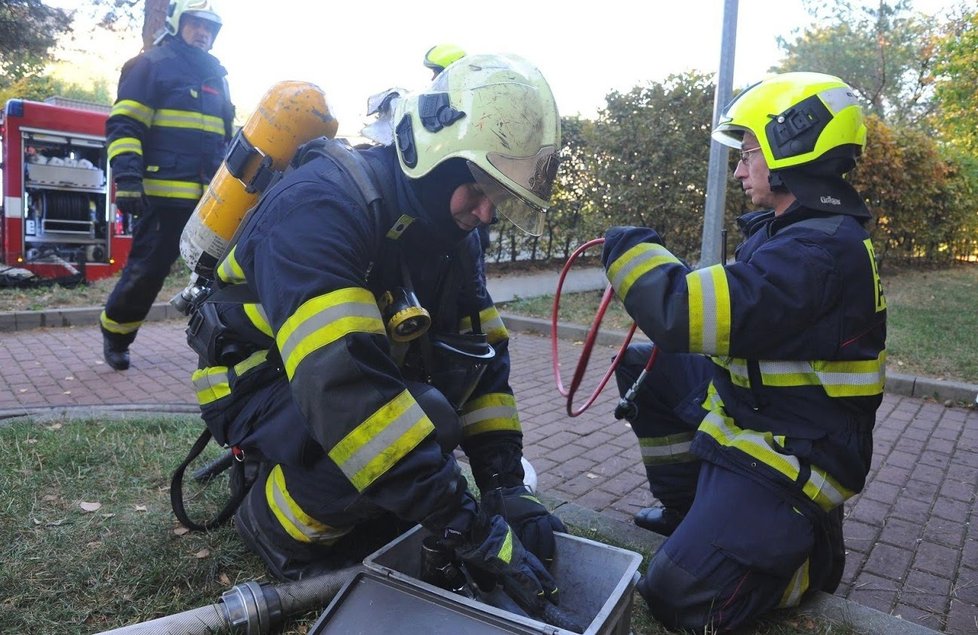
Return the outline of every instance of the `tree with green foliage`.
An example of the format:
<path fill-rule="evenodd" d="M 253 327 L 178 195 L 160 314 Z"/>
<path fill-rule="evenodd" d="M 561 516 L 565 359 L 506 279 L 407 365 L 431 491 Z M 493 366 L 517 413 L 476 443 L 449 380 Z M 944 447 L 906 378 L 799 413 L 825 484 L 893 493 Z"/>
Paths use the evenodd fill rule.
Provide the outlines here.
<path fill-rule="evenodd" d="M 924 125 L 933 109 L 933 53 L 939 26 L 912 12 L 910 0 L 879 1 L 872 6 L 856 5 L 846 0 L 836 0 L 830 3 L 806 0 L 806 8 L 816 21 L 792 40 L 778 38 L 785 57 L 771 69 L 777 72 L 800 71 L 822 72 L 838 76 L 846 81 L 868 105 L 869 111 L 887 121 L 899 124 Z"/>
<path fill-rule="evenodd" d="M 635 88 L 627 93 L 612 92 L 594 127 L 592 168 L 595 180 L 595 210 L 589 222 L 593 227 L 631 225 L 652 227 L 657 230 L 674 253 L 692 261 L 698 258 L 701 243 L 714 94 L 713 76 L 693 71 L 669 77 L 663 82 Z M 744 207 L 744 198 L 732 192 L 728 195 L 727 219 Z"/>
<path fill-rule="evenodd" d="M 60 37 L 71 32 L 71 14 L 62 9 L 50 7 L 40 0 L 0 0 L 0 89 L 3 89 L 22 79 L 38 73 L 52 58 L 52 52 Z"/>
<path fill-rule="evenodd" d="M 940 106 L 940 116 L 936 124 L 945 139 L 970 152 L 972 157 L 978 157 L 978 63 L 978 10 L 954 20 L 938 44 L 935 65 L 935 93 Z"/>

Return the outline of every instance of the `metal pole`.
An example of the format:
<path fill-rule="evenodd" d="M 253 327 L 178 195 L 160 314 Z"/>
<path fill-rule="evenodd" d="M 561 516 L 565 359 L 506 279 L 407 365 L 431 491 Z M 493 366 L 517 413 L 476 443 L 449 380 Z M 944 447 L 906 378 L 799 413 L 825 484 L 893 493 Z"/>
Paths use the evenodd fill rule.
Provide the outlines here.
<path fill-rule="evenodd" d="M 726 184 L 728 165 L 728 147 L 711 140 L 708 169 L 706 203 L 701 249 L 700 267 L 710 266 L 720 261 L 722 250 L 721 241 L 724 219 Z M 715 93 L 713 116 L 713 127 L 717 124 L 722 109 L 730 100 L 732 93 L 732 80 L 734 67 L 738 5 L 738 0 L 725 0 L 724 9 L 720 62 Z"/>

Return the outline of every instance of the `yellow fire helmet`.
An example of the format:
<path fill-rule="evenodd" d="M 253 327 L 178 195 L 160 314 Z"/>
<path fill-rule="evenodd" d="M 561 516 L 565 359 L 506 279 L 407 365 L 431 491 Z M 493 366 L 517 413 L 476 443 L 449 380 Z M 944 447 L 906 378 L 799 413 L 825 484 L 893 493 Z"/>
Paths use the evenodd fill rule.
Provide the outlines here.
<path fill-rule="evenodd" d="M 222 26 L 222 20 L 213 0 L 171 0 L 168 6 L 165 24 L 165 30 L 171 37 L 179 34 L 181 17 L 186 14 L 194 16 L 212 23 L 218 27 L 215 36 Z"/>
<path fill-rule="evenodd" d="M 426 52 L 423 62 L 424 66 L 432 70 L 435 75 L 443 71 L 447 66 L 456 61 L 465 55 L 465 51 L 456 45 L 447 43 L 434 46 Z"/>
<path fill-rule="evenodd" d="M 726 106 L 712 135 L 715 140 L 729 147 L 741 148 L 744 132 L 749 131 L 756 136 L 770 171 L 812 163 L 833 149 L 851 149 L 853 158 L 859 155 L 866 142 L 866 129 L 860 104 L 851 87 L 838 77 L 814 72 L 791 72 L 772 76 L 745 89 Z"/>
<path fill-rule="evenodd" d="M 447 159 L 461 158 L 466 160 L 476 182 L 493 203 L 498 212 L 531 235 L 541 235 L 556 175 L 560 145 L 560 118 L 550 87 L 539 70 L 524 59 L 513 55 L 468 55 L 449 65 L 425 90 L 407 95 L 396 103 L 394 115 L 396 149 L 401 168 L 409 178 L 421 178 Z"/>

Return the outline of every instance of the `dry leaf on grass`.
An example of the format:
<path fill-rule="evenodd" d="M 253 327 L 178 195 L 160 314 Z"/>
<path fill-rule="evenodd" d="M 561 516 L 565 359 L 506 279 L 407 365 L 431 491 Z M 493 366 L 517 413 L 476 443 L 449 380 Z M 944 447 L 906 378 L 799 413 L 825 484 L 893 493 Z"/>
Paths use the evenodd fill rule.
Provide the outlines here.
<path fill-rule="evenodd" d="M 102 507 L 102 504 L 98 502 L 88 502 L 82 501 L 79 506 L 82 510 L 89 513 L 94 512 L 98 510 Z"/>

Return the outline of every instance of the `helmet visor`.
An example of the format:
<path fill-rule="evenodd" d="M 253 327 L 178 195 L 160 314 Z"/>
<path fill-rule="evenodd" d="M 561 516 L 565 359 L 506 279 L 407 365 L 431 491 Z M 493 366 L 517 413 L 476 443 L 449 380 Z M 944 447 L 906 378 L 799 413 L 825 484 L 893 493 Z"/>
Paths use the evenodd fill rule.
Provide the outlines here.
<path fill-rule="evenodd" d="M 493 176 L 473 162 L 469 162 L 470 169 L 477 183 L 492 202 L 497 212 L 512 222 L 523 231 L 536 237 L 543 233 L 546 209 L 551 195 L 556 174 L 557 158 L 555 148 L 551 146 L 542 147 L 535 156 L 516 158 L 496 153 L 488 153 L 487 158 L 492 167 L 499 171 L 499 176 Z M 540 201 L 535 202 L 520 194 L 519 190 L 525 190 Z"/>

